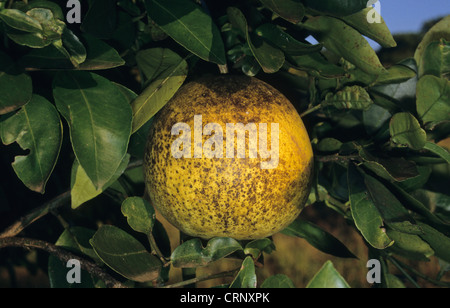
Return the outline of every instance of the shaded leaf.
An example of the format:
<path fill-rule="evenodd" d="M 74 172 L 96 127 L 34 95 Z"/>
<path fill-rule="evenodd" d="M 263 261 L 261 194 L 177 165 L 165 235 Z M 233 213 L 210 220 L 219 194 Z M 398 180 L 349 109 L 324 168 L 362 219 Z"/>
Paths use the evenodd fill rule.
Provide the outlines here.
<path fill-rule="evenodd" d="M 97 0 L 89 2 L 89 9 L 84 17 L 81 25 L 81 29 L 85 32 L 89 33 L 99 38 L 111 38 L 112 34 L 116 27 L 116 2 L 108 0 Z"/>
<path fill-rule="evenodd" d="M 172 252 L 171 259 L 173 266 L 187 268 L 194 268 L 200 266 L 204 266 L 210 263 L 226 256 L 238 250 L 242 250 L 242 246 L 234 239 L 226 237 L 218 237 L 210 239 L 204 249 L 202 246 L 201 240 L 197 238 L 186 241 L 180 245 Z"/>
<path fill-rule="evenodd" d="M 263 288 L 295 288 L 295 287 L 291 279 L 287 276 L 283 274 L 277 274 L 267 278 L 261 285 L 260 287 Z"/>
<path fill-rule="evenodd" d="M 316 225 L 310 222 L 303 220 L 297 219 L 280 233 L 291 236 L 294 236 L 306 239 L 310 244 L 321 251 L 325 253 L 344 258 L 356 258 L 356 256 L 348 250 L 348 248 L 332 235 Z"/>
<path fill-rule="evenodd" d="M 14 115 L 0 123 L 1 133 L 1 138 L 4 144 L 18 143 L 22 149 L 31 151 L 26 155 L 16 156 L 12 165 L 15 172 L 19 178 L 29 189 L 43 194 L 45 191 L 45 186 L 50 176 L 57 161 L 62 141 L 62 125 L 58 113 L 52 104 L 44 98 L 35 94 L 30 101 L 25 105 Z"/>
<path fill-rule="evenodd" d="M 273 24 L 266 23 L 258 27 L 255 31 L 256 34 L 269 42 L 274 46 L 279 48 L 285 52 L 290 55 L 298 56 L 314 52 L 319 52 L 322 48 L 322 44 L 313 45 L 306 43 L 301 42 L 295 39 L 291 36 L 285 32 L 279 27 Z"/>
<path fill-rule="evenodd" d="M 265 73 L 274 73 L 278 71 L 282 66 L 285 60 L 283 52 L 278 48 L 274 47 L 266 42 L 260 37 L 254 34 L 249 32 L 248 25 L 245 16 L 238 8 L 232 7 L 227 8 L 227 14 L 229 19 L 232 26 L 239 30 L 241 34 L 246 40 L 248 44 L 253 55 Z"/>
<path fill-rule="evenodd" d="M 450 238 L 427 224 L 418 222 L 419 225 L 422 229 L 424 233 L 419 236 L 428 243 L 434 251 L 436 256 L 442 259 L 447 262 L 450 262 Z"/>
<path fill-rule="evenodd" d="M 394 244 L 389 248 L 389 251 L 408 258 L 415 260 L 428 261 L 430 256 L 434 255 L 434 251 L 429 245 L 429 244 L 422 240 L 419 235 L 405 233 L 390 229 L 388 229 L 387 232 L 388 236 L 394 240 Z"/>
<path fill-rule="evenodd" d="M 189 0 L 146 0 L 145 4 L 148 15 L 159 27 L 181 45 L 191 52 L 204 60 L 216 63 L 216 64 L 225 65 L 226 61 L 224 45 L 219 30 L 210 16 L 203 11 L 200 6 Z"/>
<path fill-rule="evenodd" d="M 363 9 L 367 7 L 367 0 L 356 0 L 352 1 L 342 0 L 323 0 L 319 1 L 313 0 L 306 0 L 305 3 L 307 7 L 311 8 L 320 12 L 326 13 L 337 16 L 344 16 L 354 14 Z"/>
<path fill-rule="evenodd" d="M 73 71 L 75 72 L 60 72 L 55 77 L 53 87 L 53 93 L 58 110 L 64 117 L 69 125 L 72 146 L 78 161 L 97 189 L 102 188 L 112 177 L 126 154 L 131 128 L 132 115 L 130 105 L 117 87 L 107 79 L 93 73 Z"/>
<path fill-rule="evenodd" d="M 87 54 L 86 59 L 77 69 L 84 70 L 99 70 L 108 69 L 120 66 L 126 63 L 120 56 L 116 50 L 101 40 L 100 40 L 88 35 L 84 35 L 82 40 L 85 46 Z"/>
<path fill-rule="evenodd" d="M 428 150 L 433 153 L 437 155 L 447 161 L 448 164 L 450 164 L 450 153 L 444 148 L 434 143 L 430 142 L 426 142 L 424 148 L 424 149 Z"/>
<path fill-rule="evenodd" d="M 309 282 L 306 287 L 309 288 L 350 288 L 350 287 L 343 277 L 337 271 L 331 261 L 327 261 L 322 267 L 314 276 Z"/>
<path fill-rule="evenodd" d="M 240 270 L 235 278 L 229 287 L 232 288 L 256 288 L 257 280 L 254 263 L 251 257 L 247 256 L 244 260 L 241 266 Z"/>
<path fill-rule="evenodd" d="M 253 240 L 245 245 L 244 252 L 246 254 L 250 254 L 252 255 L 254 259 L 258 259 L 263 252 L 270 253 L 274 250 L 275 250 L 275 246 L 271 239 L 267 238 L 263 238 L 261 239 Z"/>
<path fill-rule="evenodd" d="M 264 6 L 268 8 L 284 19 L 291 22 L 291 23 L 296 24 L 303 19 L 305 13 L 305 9 L 302 3 L 298 0 L 261 0 L 261 2 Z"/>
<path fill-rule="evenodd" d="M 0 51 L 0 115 L 8 113 L 17 109 L 21 106 L 29 102 L 32 96 L 32 81 L 29 76 L 17 68 L 15 64 L 8 55 Z"/>
<path fill-rule="evenodd" d="M 423 148 L 426 142 L 426 132 L 421 128 L 419 123 L 415 117 L 409 113 L 403 112 L 395 114 L 391 119 L 390 124 L 390 133 L 392 142 L 401 146 L 407 146 L 414 150 L 419 150 Z"/>
<path fill-rule="evenodd" d="M 145 282 L 154 280 L 158 278 L 161 267 L 161 263 L 158 258 L 149 253 L 142 244 L 133 237 L 124 231 L 116 227 L 109 225 L 105 225 L 100 227 L 90 241 L 95 252 L 103 262 L 116 272 L 128 279 L 140 282 Z"/>

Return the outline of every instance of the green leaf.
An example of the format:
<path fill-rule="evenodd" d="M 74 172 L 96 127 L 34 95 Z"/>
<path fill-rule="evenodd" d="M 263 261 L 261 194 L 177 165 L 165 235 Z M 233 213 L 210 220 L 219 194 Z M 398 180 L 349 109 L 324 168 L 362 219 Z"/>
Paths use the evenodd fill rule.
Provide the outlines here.
<path fill-rule="evenodd" d="M 424 223 L 419 223 L 418 223 L 422 229 L 424 233 L 419 236 L 429 244 L 434 251 L 436 256 L 442 259 L 447 262 L 450 262 L 450 238 L 432 227 Z"/>
<path fill-rule="evenodd" d="M 401 83 L 407 81 L 412 78 L 416 77 L 416 73 L 413 69 L 408 67 L 408 66 L 400 64 L 397 64 L 390 67 L 384 72 L 379 76 L 375 83 L 378 85 L 391 84 Z"/>
<path fill-rule="evenodd" d="M 348 248 L 332 235 L 316 225 L 312 223 L 305 220 L 297 219 L 280 233 L 291 236 L 294 236 L 306 239 L 310 244 L 321 251 L 325 253 L 344 258 L 356 258 L 356 256 L 348 250 Z"/>
<path fill-rule="evenodd" d="M 254 240 L 246 244 L 244 249 L 244 253 L 252 255 L 254 259 L 258 259 L 263 252 L 270 253 L 274 250 L 275 250 L 275 246 L 270 238 L 263 238 L 261 239 Z"/>
<path fill-rule="evenodd" d="M 390 124 L 390 133 L 392 142 L 401 146 L 405 146 L 409 147 L 414 150 L 419 150 L 423 148 L 426 142 L 426 132 L 421 128 L 419 123 L 415 117 L 412 114 L 404 112 L 395 114 L 391 119 Z"/>
<path fill-rule="evenodd" d="M 72 227 L 68 229 L 65 229 L 56 242 L 55 245 L 76 253 L 81 253 L 86 255 L 99 261 L 97 256 L 93 250 L 89 243 L 89 239 L 94 235 L 95 231 L 82 227 Z M 93 288 L 95 285 L 95 279 L 90 274 L 90 273 L 82 269 L 81 272 L 81 283 L 67 283 L 67 275 L 68 269 L 65 263 L 62 262 L 56 257 L 50 254 L 48 264 L 48 272 L 50 287 L 53 288 Z"/>
<path fill-rule="evenodd" d="M 32 81 L 30 77 L 19 69 L 17 67 L 11 58 L 6 54 L 0 51 L 0 115 L 11 112 L 30 101 L 32 94 Z"/>
<path fill-rule="evenodd" d="M 331 261 L 327 261 L 322 267 L 314 276 L 309 282 L 306 287 L 309 288 L 350 288 L 350 287 L 343 277 L 339 273 L 335 268 Z"/>
<path fill-rule="evenodd" d="M 400 182 L 409 179 L 417 177 L 419 175 L 416 164 L 403 158 L 399 157 L 377 157 L 364 148 L 359 149 L 359 154 L 364 162 L 364 166 L 371 170 L 379 176 L 387 180 Z"/>
<path fill-rule="evenodd" d="M 285 60 L 284 53 L 280 49 L 273 46 L 265 42 L 265 40 L 253 33 L 249 33 L 248 25 L 245 16 L 238 8 L 232 7 L 227 8 L 227 13 L 229 20 L 233 27 L 240 31 L 241 35 L 245 38 L 248 44 L 253 55 L 265 73 L 275 73 L 282 67 Z"/>
<path fill-rule="evenodd" d="M 387 188 L 379 181 L 373 177 L 366 174 L 364 176 L 364 182 L 367 189 L 373 202 L 384 221 L 388 226 L 395 228 L 399 223 L 403 223 L 408 222 L 414 225 L 414 221 L 410 215 L 409 212 L 388 188 Z"/>
<path fill-rule="evenodd" d="M 369 23 L 367 18 L 370 13 L 373 9 L 372 7 L 368 7 L 354 14 L 348 16 L 342 17 L 345 22 L 357 30 L 362 34 L 367 37 L 379 43 L 382 47 L 389 48 L 396 47 L 397 45 L 392 35 L 383 18 L 380 15 L 381 23 Z"/>
<path fill-rule="evenodd" d="M 210 263 L 226 256 L 238 250 L 242 250 L 242 246 L 234 239 L 226 237 L 219 237 L 210 239 L 204 249 L 202 246 L 201 240 L 197 238 L 186 241 L 177 247 L 172 253 L 171 260 L 174 267 L 193 268 L 200 266 L 205 266 Z"/>
<path fill-rule="evenodd" d="M 158 278 L 161 268 L 161 263 L 158 258 L 149 253 L 141 243 L 129 234 L 122 230 L 114 226 L 108 225 L 102 225 L 97 231 L 90 241 L 95 252 L 102 261 L 112 269 L 121 275 L 128 279 L 139 282 L 146 282 L 154 280 Z"/>
<path fill-rule="evenodd" d="M 58 113 L 52 104 L 44 98 L 35 94 L 29 102 L 23 106 L 18 112 L 1 123 L 1 138 L 4 144 L 18 143 L 22 149 L 31 151 L 26 155 L 16 156 L 12 165 L 15 172 L 20 179 L 29 189 L 43 194 L 45 191 L 45 186 L 52 172 L 57 161 L 62 141 L 62 125 Z"/>
<path fill-rule="evenodd" d="M 101 189 L 112 177 L 122 161 L 126 153 L 131 130 L 132 115 L 130 106 L 127 100 L 116 86 L 108 80 L 96 74 L 85 72 L 67 72 L 59 72 L 55 77 L 53 87 L 53 93 L 58 110 L 64 117 L 69 125 L 72 146 L 78 161 L 97 189 Z"/>
<path fill-rule="evenodd" d="M 100 40 L 88 35 L 84 35 L 82 40 L 85 46 L 87 53 L 87 57 L 85 61 L 77 68 L 83 70 L 100 70 L 113 68 L 124 65 L 125 61 L 121 57 L 116 50 L 101 40 Z"/>
<path fill-rule="evenodd" d="M 347 72 L 341 67 L 331 63 L 323 57 L 322 53 L 316 52 L 318 53 L 314 53 L 301 56 L 293 56 L 289 58 L 294 62 L 295 66 L 299 68 L 310 72 L 314 75 L 318 75 L 327 78 L 341 77 Z"/>
<path fill-rule="evenodd" d="M 240 270 L 237 275 L 233 281 L 230 285 L 230 288 L 256 288 L 257 280 L 254 263 L 251 257 L 249 256 L 244 259 L 244 260 L 241 266 Z"/>
<path fill-rule="evenodd" d="M 146 0 L 145 5 L 148 16 L 164 31 L 177 42 L 191 52 L 204 60 L 216 63 L 222 65 L 226 65 L 226 59 L 224 46 L 220 32 L 216 25 L 210 16 L 203 11 L 200 6 L 189 0 Z"/>
<path fill-rule="evenodd" d="M 178 54 L 167 48 L 150 48 L 152 49 L 140 50 L 136 55 L 136 61 L 139 69 L 145 78 L 146 81 L 152 81 L 154 80 L 165 71 L 178 65 L 183 60 Z"/>
<path fill-rule="evenodd" d="M 311 53 L 320 51 L 322 48 L 322 44 L 312 45 L 308 43 L 303 43 L 295 39 L 291 36 L 285 32 L 279 27 L 273 24 L 267 23 L 258 27 L 255 31 L 256 34 L 266 40 L 274 46 L 279 48 L 287 54 L 291 55 L 298 56 Z"/>
<path fill-rule="evenodd" d="M 302 3 L 298 0 L 261 0 L 261 2 L 264 6 L 268 8 L 284 19 L 294 24 L 296 24 L 303 19 L 305 13 L 305 9 Z"/>
<path fill-rule="evenodd" d="M 446 160 L 449 165 L 450 163 L 450 153 L 444 148 L 434 143 L 430 142 L 426 142 L 424 148 L 425 149 L 433 153 Z"/>
<path fill-rule="evenodd" d="M 349 86 L 335 93 L 328 93 L 325 98 L 325 99 L 321 104 L 323 107 L 332 106 L 338 109 L 345 109 L 366 110 L 374 103 L 370 97 L 370 96 L 364 88 L 360 86 Z"/>
<path fill-rule="evenodd" d="M 110 38 L 116 27 L 116 2 L 108 0 L 96 0 L 89 2 L 89 9 L 84 17 L 81 27 L 82 31 L 89 33 L 99 38 L 103 38 L 107 39 Z"/>
<path fill-rule="evenodd" d="M 423 54 L 424 54 L 426 48 L 431 42 L 436 41 L 443 39 L 450 41 L 450 33 L 448 30 L 450 27 L 450 14 L 449 16 L 444 17 L 437 23 L 424 35 L 415 52 L 414 57 L 419 67 L 423 66 L 422 65 Z"/>
<path fill-rule="evenodd" d="M 385 249 L 394 243 L 387 235 L 383 224 L 383 220 L 364 184 L 364 178 L 353 164 L 350 164 L 348 170 L 348 188 L 349 192 L 351 213 L 356 226 L 368 243 L 375 248 L 380 249 Z"/>
<path fill-rule="evenodd" d="M 138 197 L 129 197 L 123 201 L 121 208 L 122 214 L 127 217 L 127 221 L 131 228 L 136 231 L 143 233 L 147 235 L 151 233 L 153 228 L 156 217 L 154 208 L 150 204 L 149 202 L 142 198 Z"/>
<path fill-rule="evenodd" d="M 43 30 L 43 29 L 39 21 L 23 12 L 19 10 L 15 9 L 5 9 L 0 12 L 0 19 L 4 21 L 7 25 L 15 29 L 26 32 L 39 32 Z"/>
<path fill-rule="evenodd" d="M 388 236 L 394 240 L 394 244 L 389 248 L 389 251 L 408 258 L 415 260 L 428 261 L 430 256 L 434 255 L 434 250 L 430 246 L 430 245 L 423 240 L 421 238 L 419 235 L 411 234 L 406 233 L 397 231 L 392 229 L 388 229 L 387 232 Z"/>
<path fill-rule="evenodd" d="M 303 24 L 306 29 L 318 33 L 317 38 L 319 42 L 323 43 L 324 47 L 336 54 L 342 57 L 353 64 L 366 73 L 373 75 L 379 75 L 385 70 L 376 53 L 365 38 L 356 30 L 339 19 L 327 16 L 319 16 L 310 18 Z"/>
<path fill-rule="evenodd" d="M 84 170 L 80 165 L 76 159 L 75 160 L 72 167 L 71 178 L 71 205 L 72 209 L 76 209 L 81 205 L 99 195 L 115 182 L 123 173 L 129 163 L 130 155 L 127 154 L 119 166 L 114 174 L 108 182 L 102 188 L 98 189 L 96 188 Z"/>
<path fill-rule="evenodd" d="M 132 103 L 133 119 L 132 132 L 134 133 L 155 115 L 173 96 L 185 81 L 188 71 L 187 62 L 176 54 L 169 50 L 153 49 L 140 54 L 139 61 L 141 64 L 140 68 L 147 74 L 152 77 L 152 81 Z M 153 67 L 158 67 L 159 65 L 164 66 L 164 70 L 151 71 Z M 142 58 L 146 59 L 145 63 Z"/>
<path fill-rule="evenodd" d="M 354 14 L 363 9 L 367 7 L 367 1 L 365 0 L 323 0 L 319 1 L 313 0 L 306 0 L 305 2 L 306 6 L 317 11 L 337 16 L 344 16 Z"/>
<path fill-rule="evenodd" d="M 336 139 L 332 138 L 325 138 L 321 140 L 320 141 L 316 147 L 318 151 L 323 152 L 338 152 L 341 147 L 343 144 L 342 142 Z"/>
<path fill-rule="evenodd" d="M 43 8 L 51 10 L 55 18 L 60 19 L 58 20 L 64 21 L 65 17 L 60 6 L 56 3 L 50 1 L 44 0 L 34 0 L 27 3 L 26 9 L 29 10 L 35 8 Z"/>
<path fill-rule="evenodd" d="M 450 73 L 450 43 L 444 39 L 437 42 L 431 42 L 426 48 L 423 54 L 419 68 L 419 77 L 426 75 L 433 75 L 437 77 L 444 77 Z"/>
<path fill-rule="evenodd" d="M 439 78 L 431 75 L 426 75 L 419 79 L 416 90 L 417 100 L 416 99 L 418 117 L 425 123 L 429 125 L 434 126 L 444 121 L 450 121 L 450 104 L 448 103 L 450 100 L 450 81 L 443 78 Z"/>
<path fill-rule="evenodd" d="M 64 47 L 68 54 L 68 56 L 72 63 L 74 63 L 75 67 L 84 62 L 86 59 L 87 54 L 86 49 L 77 36 L 68 28 L 64 28 L 62 35 L 62 43 Z"/>
<path fill-rule="evenodd" d="M 295 287 L 291 279 L 287 276 L 283 274 L 277 274 L 267 278 L 261 285 L 260 287 L 263 288 L 295 288 Z"/>

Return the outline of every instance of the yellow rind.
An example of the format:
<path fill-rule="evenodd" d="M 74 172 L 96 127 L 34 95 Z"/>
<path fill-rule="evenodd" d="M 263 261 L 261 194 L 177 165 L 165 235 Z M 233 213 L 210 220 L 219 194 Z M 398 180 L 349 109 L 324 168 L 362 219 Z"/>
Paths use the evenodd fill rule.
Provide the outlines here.
<path fill-rule="evenodd" d="M 303 208 L 309 194 L 313 161 L 313 154 L 308 134 L 300 117 L 294 107 L 280 92 L 259 79 L 242 76 L 219 76 L 199 80 L 185 84 L 157 115 L 150 129 L 144 163 L 144 169 L 147 191 L 153 204 L 167 220 L 186 234 L 207 239 L 218 236 L 225 236 L 237 239 L 255 239 L 269 236 L 283 229 L 295 219 Z M 246 144 L 246 158 L 226 158 L 225 151 L 226 123 L 269 123 L 279 123 L 279 165 L 273 169 L 261 169 L 261 158 L 248 158 L 248 144 Z M 192 154 L 194 145 L 194 115 L 202 115 L 203 126 L 207 123 L 217 123 L 222 126 L 224 137 L 224 158 L 174 158 L 171 154 L 171 144 L 178 137 L 171 135 L 172 125 L 181 122 L 187 123 L 192 129 Z M 210 137 L 203 135 L 203 143 Z M 268 134 L 269 146 L 271 133 L 269 128 Z"/>

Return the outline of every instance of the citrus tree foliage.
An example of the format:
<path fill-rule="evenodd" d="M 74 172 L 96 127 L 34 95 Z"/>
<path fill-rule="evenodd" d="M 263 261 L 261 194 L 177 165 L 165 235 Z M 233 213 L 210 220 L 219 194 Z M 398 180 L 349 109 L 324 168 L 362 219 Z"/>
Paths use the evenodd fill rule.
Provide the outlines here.
<path fill-rule="evenodd" d="M 244 242 L 229 238 L 213 238 L 208 241 L 183 237 L 173 250 L 164 227 L 156 218 L 153 207 L 143 197 L 141 166 L 147 130 L 153 117 L 185 82 L 207 73 L 246 74 L 284 85 L 296 97 L 293 101 L 307 124 L 315 153 L 315 174 L 308 205 L 324 204 L 343 216 L 364 238 L 370 258 L 379 260 L 383 268 L 382 286 L 398 286 L 404 283 L 388 272 L 387 262 L 393 262 L 404 271 L 395 256 L 424 261 L 437 256 L 444 272 L 450 259 L 449 139 L 450 135 L 450 17 L 443 18 L 424 37 L 413 56 L 390 67 L 384 67 L 365 37 L 370 38 L 386 48 L 396 47 L 396 43 L 384 21 L 369 23 L 367 16 L 374 13 L 365 1 L 262 0 L 258 1 L 131 0 L 81 1 L 80 23 L 68 23 L 69 9 L 64 1 L 34 0 L 28 1 L 0 0 L 0 136 L 8 163 L 2 165 L 2 174 L 11 175 L 20 185 L 15 191 L 32 191 L 37 203 L 16 223 L 8 221 L 0 236 L 0 248 L 11 246 L 37 247 L 49 251 L 48 272 L 51 286 L 66 286 L 64 256 L 71 253 L 89 261 L 82 286 L 141 285 L 165 286 L 171 267 L 183 268 L 185 273 L 227 257 L 241 259 L 242 266 L 222 276 L 231 276 L 229 287 L 294 287 L 287 272 L 257 282 L 255 265 L 276 248 L 271 238 Z M 344 258 L 356 257 L 341 241 L 309 221 L 298 219 L 281 233 L 303 238 L 322 252 Z M 309 283 L 307 287 L 350 287 L 328 261 Z M 43 242 L 38 233 L 26 232 L 50 212 L 57 216 L 63 227 L 51 229 L 57 242 Z M 16 201 L 9 199 L 11 183 L 2 179 L 0 198 L 5 201 L 2 211 L 14 209 Z M 101 224 L 90 222 L 98 201 L 107 199 L 108 207 L 102 211 Z M 308 43 L 305 39 L 311 35 L 318 44 Z M 409 283 L 416 283 L 408 274 Z"/>

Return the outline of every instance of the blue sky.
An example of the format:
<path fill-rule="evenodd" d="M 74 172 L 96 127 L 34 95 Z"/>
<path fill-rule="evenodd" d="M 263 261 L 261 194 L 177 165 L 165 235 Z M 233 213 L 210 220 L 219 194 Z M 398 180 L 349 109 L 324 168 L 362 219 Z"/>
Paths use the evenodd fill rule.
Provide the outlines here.
<path fill-rule="evenodd" d="M 381 5 L 381 15 L 389 28 L 393 34 L 409 32 L 419 32 L 424 22 L 437 17 L 442 17 L 450 14 L 450 0 L 379 0 Z"/>

